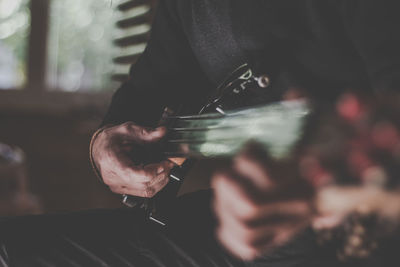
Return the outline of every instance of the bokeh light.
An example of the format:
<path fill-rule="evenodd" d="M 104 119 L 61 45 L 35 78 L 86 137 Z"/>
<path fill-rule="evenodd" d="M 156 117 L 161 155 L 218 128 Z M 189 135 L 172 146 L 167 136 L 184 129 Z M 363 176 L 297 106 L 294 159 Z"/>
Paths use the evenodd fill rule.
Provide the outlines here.
<path fill-rule="evenodd" d="M 28 38 L 30 21 L 29 0 L 0 0 L 0 80 L 0 89 L 12 89 L 21 88 L 24 84 L 26 80 L 26 51 L 28 42 Z"/>
<path fill-rule="evenodd" d="M 112 41 L 115 34 L 115 7 L 119 1 L 113 0 L 112 6 L 109 0 L 52 0 L 50 12 L 50 34 L 49 43 L 48 82 L 50 88 L 66 91 L 97 91 L 114 89 L 117 86 L 109 79 L 113 69 L 112 57 L 115 55 Z"/>

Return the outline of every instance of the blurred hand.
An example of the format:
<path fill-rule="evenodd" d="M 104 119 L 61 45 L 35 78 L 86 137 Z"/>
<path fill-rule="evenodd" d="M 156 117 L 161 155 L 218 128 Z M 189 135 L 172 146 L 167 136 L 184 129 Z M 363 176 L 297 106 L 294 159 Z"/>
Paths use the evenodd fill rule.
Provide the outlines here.
<path fill-rule="evenodd" d="M 312 215 L 311 201 L 300 197 L 285 197 L 291 195 L 290 191 L 296 192 L 303 189 L 296 186 L 288 186 L 288 183 L 271 178 L 270 173 L 263 158 L 252 152 L 245 152 L 236 157 L 232 169 L 214 175 L 212 183 L 215 193 L 213 206 L 219 223 L 217 230 L 217 236 L 222 244 L 234 255 L 245 260 L 252 260 L 278 246 L 282 245 L 290 240 L 310 223 Z"/>
<path fill-rule="evenodd" d="M 153 144 L 161 140 L 166 133 L 166 129 L 162 127 L 151 129 L 139 126 L 129 122 L 116 126 L 107 128 L 100 133 L 94 141 L 92 153 L 94 162 L 99 170 L 104 183 L 115 193 L 151 198 L 168 183 L 168 175 L 174 164 L 167 160 L 157 163 L 145 165 L 133 162 L 130 156 L 132 150 L 135 149 L 135 145 L 148 145 Z"/>

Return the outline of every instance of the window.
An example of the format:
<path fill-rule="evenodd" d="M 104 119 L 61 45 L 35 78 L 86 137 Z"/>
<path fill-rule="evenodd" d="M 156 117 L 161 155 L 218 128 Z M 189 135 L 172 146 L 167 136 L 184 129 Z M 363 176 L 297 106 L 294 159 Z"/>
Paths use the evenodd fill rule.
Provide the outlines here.
<path fill-rule="evenodd" d="M 1 0 L 0 3 L 0 78 L 0 89 L 21 88 L 26 81 L 26 55 L 28 39 L 30 15 L 28 4 L 28 0 Z"/>
<path fill-rule="evenodd" d="M 0 0 L 0 91 L 16 91 L 3 89 L 22 89 L 17 91 L 63 92 L 106 92 L 118 87 L 119 82 L 126 80 L 130 64 L 134 63 L 145 47 L 150 29 L 150 24 L 156 0 L 9 0 Z M 3 92 L 3 96 L 13 95 Z"/>
<path fill-rule="evenodd" d="M 114 22 L 117 19 L 114 17 L 116 0 L 113 1 L 113 6 L 111 6 L 111 0 L 52 0 L 50 10 L 49 49 L 49 54 L 47 78 L 48 85 L 52 90 L 75 91 L 106 90 L 116 86 L 111 81 L 110 76 L 113 70 L 112 57 L 113 59 L 114 50 L 112 41 L 115 29 Z"/>

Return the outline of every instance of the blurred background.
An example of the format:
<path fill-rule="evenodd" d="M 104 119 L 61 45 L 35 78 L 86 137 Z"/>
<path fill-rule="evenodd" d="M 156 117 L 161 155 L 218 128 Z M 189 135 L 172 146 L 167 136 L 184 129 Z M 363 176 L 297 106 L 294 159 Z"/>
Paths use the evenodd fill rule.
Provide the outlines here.
<path fill-rule="evenodd" d="M 93 174 L 88 160 L 88 149 L 90 137 L 99 124 L 110 100 L 112 94 L 127 77 L 130 64 L 134 63 L 145 47 L 156 2 L 151 0 L 0 0 L 0 215 L 16 215 L 36 213 L 79 210 L 93 208 L 120 207 L 120 197 L 112 194 L 97 179 Z"/>
<path fill-rule="evenodd" d="M 157 0 L 0 0 L 0 216 L 34 214 L 82 210 L 88 209 L 121 207 L 121 197 L 113 194 L 96 178 L 91 169 L 88 159 L 89 144 L 91 136 L 100 123 L 113 93 L 128 76 L 129 66 L 135 62 L 145 48 L 157 3 Z M 194 167 L 189 175 L 190 179 L 184 185 L 181 192 L 187 192 L 207 187 L 209 179 L 199 179 L 199 177 L 209 177 L 216 163 L 204 161 Z"/>

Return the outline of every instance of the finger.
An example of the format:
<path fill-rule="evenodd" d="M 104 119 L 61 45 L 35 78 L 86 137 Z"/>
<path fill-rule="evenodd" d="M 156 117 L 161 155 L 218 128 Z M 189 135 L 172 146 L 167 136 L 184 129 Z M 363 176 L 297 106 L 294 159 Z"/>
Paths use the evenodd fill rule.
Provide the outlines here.
<path fill-rule="evenodd" d="M 273 240 L 268 242 L 259 242 L 256 246 L 257 249 L 265 252 L 284 245 L 292 240 L 309 225 L 309 222 L 303 222 L 305 223 L 301 223 L 294 225 L 290 225 L 276 228 L 275 230 L 275 234 Z"/>
<path fill-rule="evenodd" d="M 250 157 L 246 154 L 241 154 L 235 158 L 233 167 L 235 171 L 237 171 L 239 175 L 243 176 L 249 179 L 254 185 L 257 188 L 261 191 L 266 191 L 272 188 L 275 184 L 270 178 L 266 167 L 261 162 L 257 161 Z"/>
<path fill-rule="evenodd" d="M 253 246 L 263 245 L 268 238 L 288 228 L 304 227 L 307 225 L 309 225 L 311 216 L 307 216 L 292 218 L 282 218 L 272 221 L 256 224 L 250 224 L 245 221 L 242 221 L 235 217 L 230 213 L 223 210 L 217 211 L 219 222 L 219 226 L 228 229 L 234 235 L 244 243 Z M 218 210 L 218 207 L 215 209 Z"/>
<path fill-rule="evenodd" d="M 168 161 L 170 160 L 166 160 L 159 163 L 146 165 L 142 168 L 147 172 L 156 175 L 163 173 L 169 173 L 174 166 L 175 166 L 174 162 Z"/>
<path fill-rule="evenodd" d="M 231 212 L 232 210 L 236 213 L 242 213 L 251 212 L 246 209 L 253 210 L 253 205 L 255 208 L 256 204 L 255 202 L 251 197 L 251 190 L 245 189 L 245 185 L 240 183 L 232 178 L 234 174 L 231 172 L 227 171 L 225 172 L 220 172 L 214 175 L 211 181 L 212 189 L 213 187 L 215 192 L 214 197 L 216 203 Z"/>
<path fill-rule="evenodd" d="M 113 167 L 105 168 L 102 172 L 104 183 L 111 187 L 118 188 L 123 187 L 130 188 L 134 186 L 138 186 L 141 187 L 140 190 L 143 190 L 142 185 L 151 184 L 160 176 L 167 176 L 174 165 L 174 164 L 168 161 L 164 161 L 160 163 L 143 166 L 126 166 L 126 164 L 122 163 L 122 160 L 114 160 L 110 159 L 110 162 L 106 164 Z"/>
<path fill-rule="evenodd" d="M 233 167 L 235 171 L 237 171 L 240 176 L 242 176 L 248 180 L 261 192 L 271 191 L 275 188 L 290 184 L 296 181 L 296 174 L 293 170 L 294 166 L 290 166 L 289 164 L 275 161 L 269 155 L 266 150 L 256 143 L 251 143 L 246 145 L 243 151 L 235 158 Z"/>
<path fill-rule="evenodd" d="M 252 260 L 259 256 L 260 255 L 259 251 L 255 248 L 246 244 L 239 239 L 234 235 L 232 233 L 229 229 L 223 228 L 218 228 L 216 234 L 218 239 L 225 248 L 233 255 L 243 260 Z"/>
<path fill-rule="evenodd" d="M 109 187 L 112 192 L 116 194 L 124 195 L 137 196 L 137 197 L 150 198 L 154 196 L 154 191 L 152 190 L 148 190 L 148 191 L 137 188 L 130 188 L 114 186 L 110 186 L 112 187 Z"/>
<path fill-rule="evenodd" d="M 166 133 L 167 131 L 166 127 L 162 127 L 154 128 L 139 126 L 132 122 L 127 122 L 115 127 L 117 132 L 123 135 L 124 135 L 125 139 L 129 141 L 133 141 L 140 140 L 149 142 L 153 141 L 157 141 L 161 139 Z"/>
<path fill-rule="evenodd" d="M 148 142 L 156 142 L 162 139 L 165 135 L 167 131 L 166 127 L 160 127 L 153 129 L 145 128 L 141 128 L 140 133 L 139 131 L 138 137 L 142 140 Z"/>
<path fill-rule="evenodd" d="M 344 218 L 342 214 L 328 214 L 330 215 L 319 216 L 313 219 L 312 221 L 312 225 L 313 229 L 318 230 L 330 229 L 334 228 L 338 226 L 343 222 Z"/>
<path fill-rule="evenodd" d="M 288 243 L 292 240 L 309 225 L 309 221 L 300 222 L 293 224 L 289 224 L 280 226 L 276 226 L 273 230 L 268 230 L 268 232 L 273 232 L 272 237 L 268 234 L 265 235 L 256 240 L 251 246 L 252 246 L 254 250 L 258 251 L 258 255 L 261 255 L 267 253 L 272 250 L 277 248 L 283 246 Z"/>
<path fill-rule="evenodd" d="M 167 170 L 169 171 L 165 171 L 158 173 L 156 177 L 155 177 L 149 182 L 144 183 L 146 187 L 156 187 L 156 192 L 160 191 L 158 189 L 160 184 L 163 185 L 164 185 L 170 180 L 169 176 L 169 172 L 171 171 Z"/>
<path fill-rule="evenodd" d="M 100 170 L 102 178 L 104 183 L 109 186 L 113 186 L 124 185 L 130 184 L 130 178 L 131 170 L 129 165 L 130 161 L 126 158 L 121 155 L 117 156 L 115 151 L 108 151 L 104 153 L 109 153 L 109 155 L 103 157 L 102 162 L 100 166 Z"/>
<path fill-rule="evenodd" d="M 160 163 L 150 164 L 143 166 L 138 166 L 134 165 L 127 168 L 123 172 L 121 177 L 124 181 L 125 184 L 132 184 L 151 183 L 153 179 L 161 174 L 166 173 L 168 174 L 175 164 L 169 161 L 164 161 Z"/>
<path fill-rule="evenodd" d="M 224 209 L 231 213 L 240 220 L 247 222 L 256 222 L 260 220 L 265 220 L 273 216 L 278 217 L 297 217 L 306 216 L 312 213 L 312 208 L 308 201 L 296 200 L 291 200 L 282 202 L 262 203 L 255 201 L 248 194 L 237 182 L 231 179 L 225 174 L 219 174 L 214 177 L 212 181 L 215 192 L 215 203 L 217 209 L 220 210 Z"/>
<path fill-rule="evenodd" d="M 127 185 L 116 185 L 110 186 L 110 190 L 115 193 L 142 197 L 147 198 L 151 198 L 164 188 L 169 181 L 168 176 L 163 173 L 156 177 L 155 177 L 151 184 L 147 183 L 134 184 L 126 186 Z"/>
<path fill-rule="evenodd" d="M 236 234 L 235 230 L 225 227 L 217 227 L 217 237 L 224 246 L 226 248 L 234 255 L 244 260 L 253 260 L 262 255 L 275 248 L 283 245 L 291 240 L 308 225 L 300 223 L 296 225 L 291 225 L 279 226 L 275 227 L 273 231 L 269 229 L 268 231 L 259 233 L 256 239 L 252 240 L 249 240 L 248 236 L 242 237 Z M 253 237 L 257 235 L 253 233 Z"/>
<path fill-rule="evenodd" d="M 116 133 L 114 134 L 119 134 L 120 136 L 124 136 L 124 139 L 128 141 L 135 141 L 140 133 L 145 127 L 142 127 L 132 122 L 126 122 L 124 123 L 114 127 L 112 131 Z"/>
<path fill-rule="evenodd" d="M 301 221 L 310 217 L 313 213 L 313 209 L 309 202 L 303 201 L 297 200 L 299 201 L 290 201 L 279 203 L 261 205 L 258 210 L 258 214 L 254 217 L 250 217 L 243 215 L 243 219 L 247 221 L 247 225 L 256 226 L 267 224 L 279 223 L 283 221 L 293 221 L 291 222 Z"/>
<path fill-rule="evenodd" d="M 169 175 L 165 175 L 165 176 L 160 177 L 160 179 L 156 179 L 157 182 L 151 185 L 152 190 L 149 192 L 153 194 L 147 194 L 147 197 L 152 197 L 159 192 L 168 184 L 170 180 L 168 176 Z"/>

